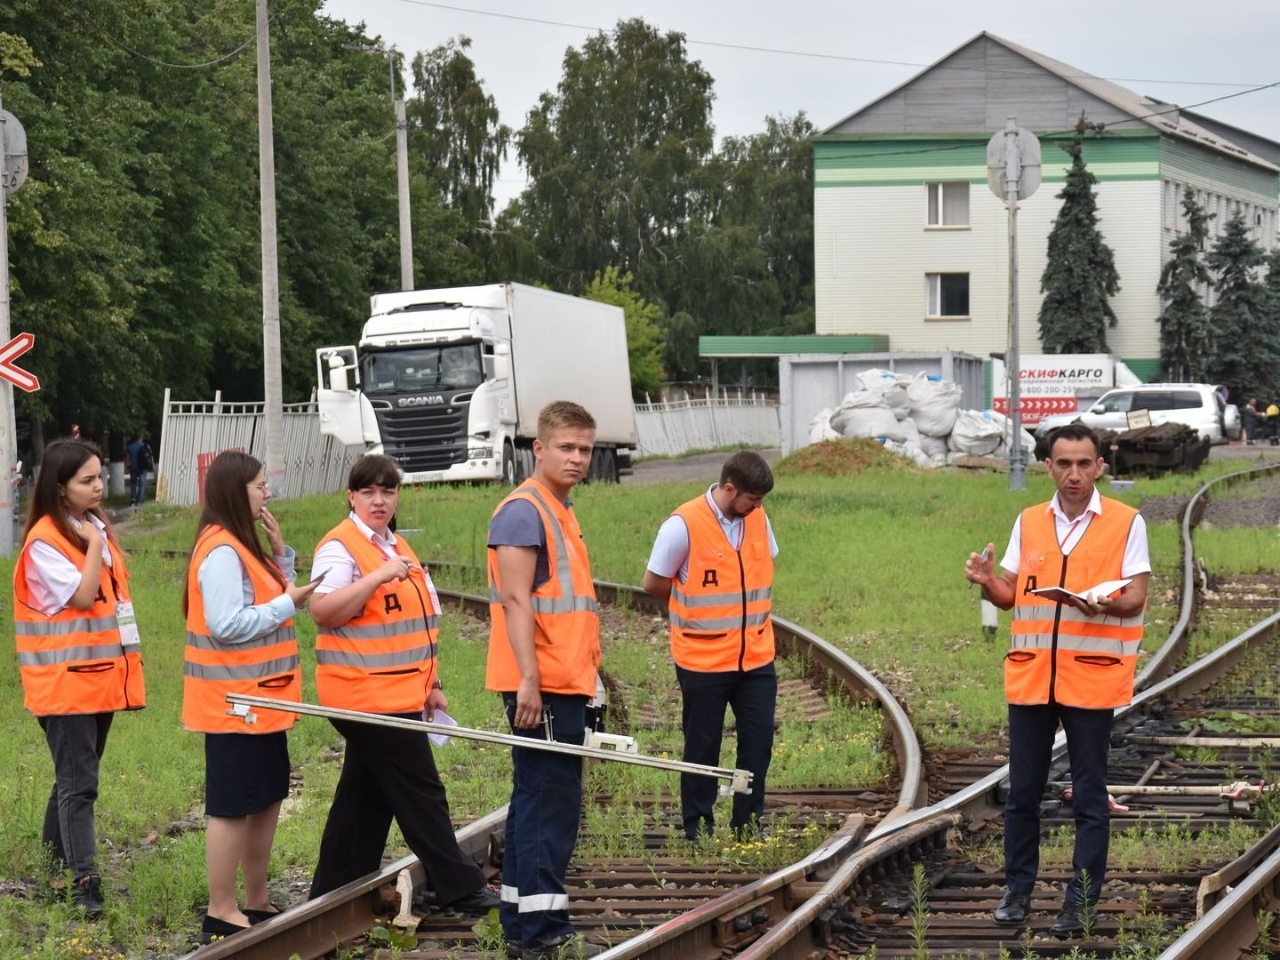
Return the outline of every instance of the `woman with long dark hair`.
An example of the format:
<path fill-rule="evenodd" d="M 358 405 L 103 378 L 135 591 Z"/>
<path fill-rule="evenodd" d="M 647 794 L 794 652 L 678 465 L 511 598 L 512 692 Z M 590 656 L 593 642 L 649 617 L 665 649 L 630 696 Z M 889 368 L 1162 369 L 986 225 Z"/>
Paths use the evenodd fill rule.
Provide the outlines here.
<path fill-rule="evenodd" d="M 53 759 L 55 779 L 46 810 L 41 838 L 58 869 L 72 872 L 72 901 L 92 920 L 104 910 L 96 859 L 94 808 L 98 793 L 99 767 L 115 712 L 143 708 L 145 696 L 139 640 L 129 595 L 126 562 L 101 506 L 103 490 L 101 455 L 94 445 L 76 438 L 53 441 L 45 449 L 27 519 L 23 546 L 13 577 L 15 633 L 25 705 L 40 721 Z"/>
<path fill-rule="evenodd" d="M 201 928 L 205 938 L 230 935 L 274 914 L 267 886 L 267 870 L 280 807 L 290 788 L 287 734 L 297 715 L 260 709 L 253 725 L 228 714 L 227 693 L 240 693 L 293 701 L 301 700 L 300 668 L 292 617 L 316 585 L 295 586 L 294 551 L 285 545 L 277 521 L 266 507 L 271 496 L 260 461 L 239 451 L 223 451 L 212 462 L 205 477 L 203 506 L 189 562 L 183 604 L 187 625 L 184 672 L 183 727 L 205 734 L 207 831 L 205 844 L 210 903 Z M 246 908 L 239 908 L 236 890 L 237 869 L 243 869 Z M 264 552 L 255 524 L 260 524 L 272 553 Z"/>
<path fill-rule="evenodd" d="M 395 461 L 385 455 L 365 455 L 354 461 L 348 483 L 349 516 L 325 535 L 314 552 L 313 568 L 323 573 L 310 609 L 316 624 L 317 694 L 322 705 L 418 721 L 448 707 L 436 663 L 439 605 L 431 579 L 406 541 L 393 532 L 401 476 Z M 346 741 L 343 766 L 323 835 L 310 895 L 313 899 L 379 868 L 393 817 L 412 852 L 429 868 L 429 885 L 440 907 L 480 916 L 499 905 L 499 897 L 487 887 L 483 872 L 458 848 L 446 796 L 427 733 L 332 719 L 332 724 Z"/>

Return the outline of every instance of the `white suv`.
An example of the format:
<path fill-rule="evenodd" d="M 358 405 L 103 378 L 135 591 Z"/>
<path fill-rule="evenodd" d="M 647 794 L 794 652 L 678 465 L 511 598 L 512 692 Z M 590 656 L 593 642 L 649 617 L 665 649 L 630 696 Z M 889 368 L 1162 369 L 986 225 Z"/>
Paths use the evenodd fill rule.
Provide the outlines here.
<path fill-rule="evenodd" d="M 1151 424 L 1181 423 L 1191 427 L 1215 444 L 1225 443 L 1240 436 L 1240 419 L 1237 407 L 1224 401 L 1222 388 L 1208 384 L 1180 383 L 1152 383 L 1136 386 L 1117 388 L 1106 393 L 1090 409 L 1073 414 L 1063 414 L 1046 417 L 1036 426 L 1035 435 L 1040 438 L 1056 427 L 1078 420 L 1093 428 L 1120 432 L 1128 429 L 1128 415 L 1135 411 L 1144 410 L 1149 412 Z"/>

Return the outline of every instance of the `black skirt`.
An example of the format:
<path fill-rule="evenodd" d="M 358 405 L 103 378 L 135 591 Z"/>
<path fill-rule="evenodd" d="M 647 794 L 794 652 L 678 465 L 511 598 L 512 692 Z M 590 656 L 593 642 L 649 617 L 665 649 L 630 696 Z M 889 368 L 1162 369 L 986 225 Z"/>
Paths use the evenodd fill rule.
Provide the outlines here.
<path fill-rule="evenodd" d="M 206 813 L 210 816 L 235 818 L 259 813 L 288 796 L 290 766 L 286 731 L 280 731 L 267 734 L 248 734 L 234 733 L 205 735 L 206 780 Z"/>

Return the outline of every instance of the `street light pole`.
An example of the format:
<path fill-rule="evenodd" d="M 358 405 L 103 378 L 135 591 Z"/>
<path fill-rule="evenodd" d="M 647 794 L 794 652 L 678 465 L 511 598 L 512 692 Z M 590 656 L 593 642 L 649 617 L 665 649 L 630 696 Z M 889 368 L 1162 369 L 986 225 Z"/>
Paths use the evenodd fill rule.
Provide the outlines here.
<path fill-rule="evenodd" d="M 396 97 L 396 90 L 394 66 L 395 50 L 376 46 L 359 44 L 345 44 L 343 48 L 387 56 L 388 61 L 393 111 L 395 120 L 399 222 L 399 231 L 402 290 L 408 291 L 414 289 L 414 281 L 407 142 L 407 121 L 405 100 Z"/>

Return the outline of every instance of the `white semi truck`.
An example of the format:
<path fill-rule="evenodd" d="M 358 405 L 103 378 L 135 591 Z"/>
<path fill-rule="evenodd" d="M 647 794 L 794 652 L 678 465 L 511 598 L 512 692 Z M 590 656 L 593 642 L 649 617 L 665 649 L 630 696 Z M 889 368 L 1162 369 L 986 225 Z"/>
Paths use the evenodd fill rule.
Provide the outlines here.
<path fill-rule="evenodd" d="M 621 308 L 514 283 L 375 294 L 358 345 L 317 349 L 318 405 L 322 432 L 346 443 L 389 455 L 399 463 L 406 483 L 499 480 L 512 485 L 532 474 L 538 412 L 552 400 L 573 400 L 583 405 L 598 422 L 590 479 L 612 482 L 629 469 L 636 442 L 624 314 Z"/>

